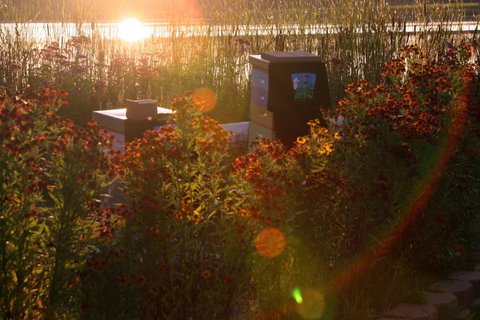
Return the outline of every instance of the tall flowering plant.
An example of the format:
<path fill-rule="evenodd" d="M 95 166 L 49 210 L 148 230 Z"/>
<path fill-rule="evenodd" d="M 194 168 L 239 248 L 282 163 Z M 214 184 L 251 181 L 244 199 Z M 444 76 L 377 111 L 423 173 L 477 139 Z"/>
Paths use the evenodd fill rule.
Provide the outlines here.
<path fill-rule="evenodd" d="M 349 254 L 349 250 L 353 224 L 349 221 L 350 215 L 345 204 L 348 188 L 346 181 L 346 171 L 345 164 L 339 156 L 342 148 L 342 134 L 333 127 L 327 128 L 321 125 L 320 121 L 316 119 L 309 122 L 310 132 L 308 136 L 298 137 L 296 142 L 291 152 L 300 164 L 302 171 L 303 180 L 301 198 L 305 213 L 297 217 L 299 224 L 298 228 L 305 240 L 305 244 L 312 252 L 316 253 L 316 259 L 320 259 L 319 264 L 323 264 L 324 268 L 331 268 L 338 262 L 339 258 Z"/>
<path fill-rule="evenodd" d="M 478 113 L 480 109 L 479 90 L 479 70 L 480 62 L 478 48 L 468 44 L 456 47 L 450 46 L 443 52 L 439 56 L 437 64 L 449 72 L 451 81 L 450 93 L 452 98 L 442 117 L 442 130 L 438 140 L 437 147 L 431 158 L 424 162 L 421 172 L 426 172 L 436 184 L 436 188 L 425 214 L 420 217 L 407 237 L 409 248 L 406 252 L 410 253 L 421 266 L 429 270 L 442 271 L 457 267 L 461 264 L 470 264 L 478 260 L 478 249 L 472 244 L 478 241 L 479 235 L 474 226 L 478 224 L 480 218 L 477 212 L 479 204 L 479 171 L 477 167 L 478 159 Z M 414 234 L 427 225 L 429 225 L 429 232 L 424 235 L 424 239 L 434 245 L 425 246 L 423 242 L 416 241 Z M 429 258 L 421 255 L 422 251 L 430 252 Z M 429 168 L 425 164 L 431 162 Z"/>
<path fill-rule="evenodd" d="M 261 140 L 256 142 L 251 151 L 247 154 L 236 158 L 232 165 L 232 177 L 235 182 L 236 192 L 240 194 L 243 201 L 237 204 L 236 212 L 250 221 L 255 235 L 256 252 L 252 254 L 251 265 L 252 294 L 258 302 L 260 315 L 266 314 L 273 319 L 281 319 L 290 316 L 291 289 L 300 281 L 302 269 L 298 267 L 302 261 L 297 255 L 298 243 L 295 236 L 296 217 L 303 211 L 299 200 L 303 181 L 302 170 L 293 154 L 289 152 L 283 144 L 278 141 Z"/>
<path fill-rule="evenodd" d="M 7 94 L 0 96 L 0 143 L 2 150 L 0 157 L 0 266 L 0 312 L 3 318 L 37 318 L 41 316 L 58 317 L 74 315 L 77 309 L 79 295 L 76 277 L 91 250 L 102 227 L 98 215 L 91 209 L 107 180 L 110 164 L 104 148 L 108 148 L 110 141 L 93 125 L 86 128 L 79 128 L 55 114 L 65 98 L 65 92 L 48 89 L 28 96 Z"/>
<path fill-rule="evenodd" d="M 366 81 L 362 81 L 350 84 L 346 91 L 347 97 L 339 102 L 339 115 L 345 120 L 347 130 L 356 130 L 357 133 L 361 131 L 358 127 L 353 126 L 353 122 L 362 125 L 368 134 L 376 134 L 381 135 L 380 128 L 384 126 L 404 139 L 423 139 L 430 140 L 438 138 L 442 129 L 449 125 L 453 112 L 461 110 L 456 110 L 453 103 L 457 96 L 463 94 L 465 81 L 470 82 L 474 73 L 473 66 L 459 60 L 462 54 L 451 48 L 446 52 L 440 53 L 436 60 L 427 56 L 416 46 L 408 46 L 401 50 L 398 58 L 394 59 L 385 67 L 379 84 L 373 84 Z"/>
<path fill-rule="evenodd" d="M 239 192 L 242 192 L 244 197 L 251 200 L 242 206 L 241 210 L 250 218 L 266 225 L 284 226 L 292 221 L 299 208 L 296 203 L 295 199 L 297 195 L 298 189 L 302 182 L 301 170 L 295 158 L 279 141 L 273 141 L 264 140 L 256 142 L 254 150 L 247 154 L 236 158 L 232 167 L 232 172 L 234 176 L 240 179 L 238 185 Z"/>
<path fill-rule="evenodd" d="M 371 219 L 361 219 L 372 222 L 374 227 L 382 225 L 385 230 L 393 229 L 387 235 L 388 243 L 395 243 L 403 247 L 411 258 L 425 267 L 433 267 L 438 259 L 456 261 L 457 256 L 444 253 L 459 251 L 451 249 L 461 247 L 458 241 L 459 219 L 464 205 L 473 206 L 472 198 L 461 201 L 449 197 L 456 193 L 448 193 L 445 188 L 449 181 L 459 180 L 446 177 L 454 173 L 460 162 L 473 160 L 472 154 L 466 155 L 462 150 L 468 145 L 475 124 L 472 120 L 473 111 L 478 108 L 478 101 L 473 100 L 474 93 L 472 89 L 478 74 L 478 57 L 472 55 L 472 46 L 450 47 L 435 57 L 427 56 L 415 46 L 409 46 L 400 52 L 398 57 L 390 62 L 384 69 L 379 84 L 374 84 L 364 81 L 351 84 L 346 91 L 347 97 L 339 102 L 339 115 L 344 121 L 343 134 L 350 145 L 349 168 L 359 168 L 350 174 L 355 198 L 361 197 L 363 203 L 382 203 L 378 210 L 369 210 Z M 455 200 L 448 205 L 443 201 L 434 201 L 438 199 Z M 471 167 L 467 166 L 462 169 L 467 176 Z M 477 215 L 470 215 L 469 219 L 475 220 Z M 465 157 L 461 160 L 462 153 Z"/>
<path fill-rule="evenodd" d="M 85 310 L 84 317 L 95 319 L 99 317 L 138 317 L 146 319 L 173 318 L 179 319 L 196 318 L 229 318 L 240 312 L 248 283 L 249 265 L 248 258 L 251 253 L 252 243 L 248 221 L 235 210 L 241 201 L 241 195 L 231 182 L 230 171 L 230 136 L 217 121 L 202 115 L 202 100 L 192 94 L 172 100 L 172 107 L 175 111 L 173 122 L 155 131 L 146 132 L 144 136 L 128 144 L 121 160 L 118 173 L 127 206 L 124 212 L 125 225 L 110 248 L 111 255 L 102 254 L 95 258 L 99 267 L 96 272 L 88 274 L 84 278 L 87 295 L 85 303 L 89 308 Z"/>

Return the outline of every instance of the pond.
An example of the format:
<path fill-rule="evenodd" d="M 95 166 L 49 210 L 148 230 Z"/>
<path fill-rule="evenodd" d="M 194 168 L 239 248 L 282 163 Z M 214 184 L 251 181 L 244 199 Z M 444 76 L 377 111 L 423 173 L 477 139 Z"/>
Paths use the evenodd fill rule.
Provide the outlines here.
<path fill-rule="evenodd" d="M 0 23 L 0 38 L 16 35 L 27 39 L 41 41 L 72 37 L 80 35 L 91 36 L 98 36 L 104 39 L 122 39 L 125 32 L 138 33 L 134 40 L 142 40 L 148 38 L 194 37 L 209 36 L 260 36 L 286 34 L 290 35 L 301 34 L 319 34 L 334 33 L 344 28 L 343 26 L 331 24 L 318 24 L 304 25 L 292 24 L 284 25 L 280 24 L 270 25 L 253 24 L 235 25 L 221 25 L 198 21 L 186 24 L 173 24 L 166 22 L 143 22 L 130 19 L 120 22 L 101 23 L 70 22 L 50 23 L 40 22 L 18 23 Z M 440 29 L 455 32 L 473 32 L 478 29 L 478 22 L 470 21 L 446 22 L 432 22 L 424 24 L 411 22 L 402 24 L 386 25 L 389 31 L 408 33 L 414 33 L 428 31 L 434 31 Z M 362 32 L 366 26 L 359 26 L 357 31 Z"/>

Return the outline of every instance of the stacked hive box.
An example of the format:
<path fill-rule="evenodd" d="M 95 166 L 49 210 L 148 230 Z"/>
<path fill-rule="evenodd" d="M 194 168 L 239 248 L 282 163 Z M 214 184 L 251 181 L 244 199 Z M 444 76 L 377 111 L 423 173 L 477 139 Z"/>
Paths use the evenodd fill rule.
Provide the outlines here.
<path fill-rule="evenodd" d="M 168 123 L 173 113 L 173 110 L 159 107 L 156 107 L 156 115 L 145 119 L 134 120 L 126 116 L 128 109 L 124 108 L 118 109 L 93 111 L 93 120 L 99 124 L 102 129 L 107 130 L 114 139 L 113 144 L 113 149 L 124 152 L 126 143 L 143 136 L 145 131 L 158 129 Z M 241 147 L 245 147 L 248 131 L 249 122 L 237 122 L 233 123 L 222 124 L 225 130 L 232 132 L 231 142 Z"/>
<path fill-rule="evenodd" d="M 253 67 L 252 73 L 251 84 L 250 118 L 249 140 L 248 140 L 249 144 L 258 139 L 276 139 L 273 118 L 273 113 L 268 110 L 269 78 L 269 61 L 261 58 L 261 55 L 253 55 L 249 57 Z"/>
<path fill-rule="evenodd" d="M 326 69 L 324 64 L 318 56 L 305 52 L 271 52 L 250 56 L 250 62 L 253 68 L 252 72 L 251 87 L 250 116 L 249 144 L 258 139 L 278 139 L 288 146 L 292 145 L 296 137 L 308 134 L 308 121 L 317 118 L 323 121 L 320 108 L 330 108 L 330 99 Z"/>
<path fill-rule="evenodd" d="M 121 151 L 124 151 L 124 144 L 142 136 L 146 130 L 152 130 L 166 124 L 173 112 L 171 109 L 156 107 L 157 113 L 155 117 L 145 119 L 135 120 L 130 119 L 126 117 L 127 112 L 126 108 L 107 110 L 93 111 L 93 120 L 99 124 L 101 128 L 106 130 L 114 137 L 114 149 Z"/>

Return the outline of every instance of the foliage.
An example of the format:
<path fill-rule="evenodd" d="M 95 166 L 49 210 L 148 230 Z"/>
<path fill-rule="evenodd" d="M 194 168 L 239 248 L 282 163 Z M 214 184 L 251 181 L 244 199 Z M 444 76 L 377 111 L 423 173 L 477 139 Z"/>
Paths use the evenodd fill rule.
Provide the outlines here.
<path fill-rule="evenodd" d="M 303 210 L 297 200 L 302 190 L 303 177 L 301 168 L 296 160 L 279 141 L 262 140 L 255 143 L 254 149 L 246 155 L 236 158 L 232 166 L 232 175 L 237 189 L 241 196 L 242 201 L 237 209 L 240 214 L 257 223 L 256 247 L 260 255 L 253 255 L 252 262 L 252 275 L 253 295 L 258 304 L 258 312 L 273 319 L 281 319 L 291 315 L 291 292 L 294 287 L 300 285 L 300 282 L 310 285 L 314 284 L 308 280 L 313 280 L 308 257 L 300 254 L 299 250 L 302 246 L 295 230 L 295 219 Z M 270 243 L 266 240 L 258 240 L 263 237 L 269 239 Z"/>
<path fill-rule="evenodd" d="M 195 92 L 170 100 L 175 113 L 172 122 L 127 144 L 125 154 L 109 154 L 110 141 L 91 123 L 82 128 L 55 115 L 65 97 L 63 92 L 50 89 L 28 95 L 3 95 L 1 104 L 0 207 L 0 312 L 4 318 L 159 319 L 215 319 L 256 317 L 273 319 L 306 318 L 348 319 L 360 315 L 365 318 L 378 314 L 398 299 L 419 300 L 422 286 L 434 275 L 478 260 L 480 177 L 479 168 L 479 61 L 475 46 L 450 46 L 428 55 L 416 45 L 403 48 L 384 68 L 377 82 L 363 80 L 350 84 L 326 128 L 317 119 L 309 122 L 310 134 L 299 138 L 290 150 L 277 141 L 258 140 L 248 152 L 237 157 L 230 142 L 231 137 L 218 122 L 204 114 L 215 103 Z M 107 183 L 115 175 L 113 186 L 122 190 L 117 203 L 97 200 Z M 50 68 L 62 68 L 56 59 L 39 62 L 45 69 L 35 81 L 59 75 Z M 117 60 L 109 81 L 124 81 L 123 71 L 130 67 Z M 147 72 L 137 79 L 156 81 L 155 75 Z M 78 77 L 79 82 L 91 79 Z"/>
<path fill-rule="evenodd" d="M 467 45 L 459 48 L 449 48 L 441 59 L 439 64 L 451 74 L 450 83 L 450 92 L 457 93 L 451 100 L 448 109 L 444 111 L 445 115 L 442 120 L 442 132 L 439 136 L 438 143 L 438 150 L 429 155 L 421 170 L 425 174 L 440 175 L 437 188 L 433 194 L 428 210 L 418 219 L 418 223 L 414 224 L 407 240 L 412 242 L 407 251 L 415 257 L 414 259 L 422 269 L 446 272 L 455 265 L 472 263 L 478 256 L 477 248 L 471 245 L 477 237 L 472 231 L 478 224 L 478 217 L 476 213 L 478 206 L 478 171 L 475 164 L 478 158 L 477 152 L 478 146 L 478 120 L 477 116 L 479 106 L 478 93 L 478 71 L 479 59 L 472 46 Z M 423 231 L 422 242 L 416 240 L 411 234 L 425 228 L 428 224 L 428 232 Z M 431 171 L 425 167 L 428 162 L 436 164 Z M 423 245 L 427 242 L 435 243 L 427 249 Z M 428 252 L 426 256 L 419 255 L 420 251 Z M 434 172 L 438 168 L 442 168 L 441 172 Z"/>
<path fill-rule="evenodd" d="M 203 116 L 193 105 L 191 96 L 174 100 L 175 125 L 169 124 L 156 131 L 147 132 L 144 137 L 129 144 L 123 156 L 119 173 L 124 193 L 128 200 L 129 207 L 125 213 L 125 225 L 114 244 L 113 252 L 122 252 L 122 257 L 112 260 L 102 254 L 98 258 L 108 266 L 85 279 L 94 286 L 88 296 L 88 303 L 92 308 L 84 316 L 91 319 L 140 317 L 147 319 L 170 318 L 228 318 L 239 312 L 238 307 L 249 281 L 252 230 L 248 228 L 248 222 L 236 210 L 240 200 L 237 189 L 231 182 L 229 175 L 229 136 L 215 120 Z M 109 294 L 112 292 L 128 294 L 130 301 L 123 305 L 126 296 Z M 113 279 L 106 282 L 101 279 Z"/>
<path fill-rule="evenodd" d="M 0 107 L 1 154 L 0 159 L 0 213 L 0 280 L 1 284 L 0 312 L 3 319 L 53 317 L 58 318 L 75 312 L 78 298 L 77 274 L 83 266 L 88 255 L 97 241 L 103 227 L 104 219 L 99 210 L 92 210 L 108 175 L 109 164 L 107 150 L 111 142 L 100 134 L 96 125 L 80 129 L 70 121 L 62 119 L 55 115 L 65 97 L 65 93 L 47 88 L 46 91 L 29 96 L 15 95 L 2 95 Z"/>
<path fill-rule="evenodd" d="M 90 118 L 93 110 L 123 107 L 126 99 L 152 98 L 158 100 L 160 105 L 167 106 L 171 97 L 201 87 L 211 87 L 217 94 L 220 106 L 208 114 L 221 122 L 243 121 L 248 118 L 250 72 L 249 55 L 272 51 L 306 51 L 319 55 L 324 61 L 328 70 L 330 90 L 334 103 L 344 97 L 344 90 L 349 83 L 363 79 L 377 83 L 382 68 L 405 45 L 416 43 L 430 56 L 450 42 L 455 44 L 463 40 L 478 41 L 478 32 L 465 33 L 452 31 L 458 21 L 464 21 L 467 4 L 454 2 L 444 5 L 416 2 L 406 7 L 390 5 L 386 2 L 358 1 L 345 0 L 340 7 L 335 1 L 297 1 L 283 0 L 275 4 L 262 1 L 238 1 L 231 3 L 215 0 L 201 1 L 199 8 L 190 8 L 198 13 L 198 20 L 190 21 L 180 15 L 189 12 L 183 1 L 167 6 L 168 10 L 149 10 L 172 15 L 164 18 L 170 24 L 159 26 L 149 38 L 131 44 L 114 38 L 115 24 L 106 29 L 99 16 L 112 14 L 109 21 L 114 22 L 121 18 L 113 14 L 114 8 L 102 2 L 93 4 L 91 0 L 78 0 L 60 5 L 54 2 L 29 1 L 17 6 L 18 1 L 4 0 L 5 8 L 0 15 L 13 24 L 0 24 L 0 85 L 12 90 L 41 90 L 47 86 L 68 90 L 70 108 L 61 108 L 61 114 L 82 125 Z M 33 27 L 29 23 L 35 16 L 47 23 Z M 134 13 L 141 5 L 136 3 L 131 9 Z M 165 4 L 152 3 L 157 9 Z M 44 33 L 45 39 L 37 34 Z"/>
<path fill-rule="evenodd" d="M 422 267 L 430 270 L 436 266 L 447 265 L 449 260 L 456 257 L 448 257 L 441 251 L 454 247 L 459 248 L 458 236 L 453 230 L 447 231 L 453 225 L 459 226 L 459 214 L 465 211 L 460 207 L 475 208 L 475 197 L 467 196 L 461 200 L 451 198 L 449 188 L 451 174 L 474 176 L 476 171 L 471 167 L 475 161 L 475 153 L 464 154 L 461 150 L 472 143 L 468 137 L 475 135 L 476 125 L 472 111 L 478 108 L 478 100 L 472 100 L 471 89 L 478 77 L 469 61 L 476 63 L 470 46 L 449 48 L 444 52 L 439 52 L 436 60 L 426 56 L 416 47 L 408 47 L 387 66 L 378 85 L 362 82 L 349 85 L 348 97 L 340 102 L 340 114 L 344 117 L 346 134 L 362 142 L 362 148 L 366 148 L 365 158 L 372 162 L 371 155 L 380 154 L 383 163 L 370 179 L 383 181 L 382 192 L 378 190 L 375 194 L 389 194 L 388 203 L 393 204 L 389 213 L 386 209 L 373 225 L 377 225 L 385 218 L 397 223 L 403 223 L 399 218 L 408 219 L 404 222 L 410 229 L 403 246 Z M 476 224 L 476 214 L 461 217 L 467 225 Z M 445 216 L 442 212 L 446 207 L 455 208 L 455 212 Z M 429 263 L 422 257 L 435 260 Z M 426 247 L 425 243 L 436 243 Z M 476 186 L 470 192 L 476 193 Z M 432 195 L 435 200 L 428 201 Z M 442 210 L 436 206 L 441 203 Z"/>

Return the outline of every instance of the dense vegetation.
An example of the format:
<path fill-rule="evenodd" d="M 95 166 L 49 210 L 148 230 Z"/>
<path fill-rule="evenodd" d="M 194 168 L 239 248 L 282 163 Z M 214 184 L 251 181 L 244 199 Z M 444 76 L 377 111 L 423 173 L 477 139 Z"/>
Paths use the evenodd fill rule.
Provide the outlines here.
<path fill-rule="evenodd" d="M 90 119 L 93 110 L 123 107 L 126 99 L 152 98 L 159 100 L 160 105 L 167 106 L 169 98 L 200 87 L 208 87 L 214 90 L 218 98 L 218 106 L 209 115 L 222 122 L 248 120 L 250 67 L 248 55 L 277 50 L 302 50 L 318 54 L 327 64 L 331 93 L 335 103 L 342 98 L 348 83 L 362 79 L 378 81 L 383 65 L 396 56 L 401 47 L 414 43 L 418 45 L 428 54 L 433 54 L 447 45 L 465 41 L 474 43 L 479 41 L 479 33 L 475 29 L 467 33 L 459 32 L 454 29 L 455 22 L 463 19 L 463 10 L 456 5 L 452 8 L 415 6 L 412 12 L 417 27 L 413 28 L 408 23 L 411 18 L 395 11 L 385 4 L 368 1 L 345 1 L 342 6 L 328 7 L 312 7 L 309 2 L 295 3 L 296 10 L 292 10 L 293 3 L 271 6 L 256 2 L 250 7 L 244 7 L 241 1 L 230 3 L 212 3 L 205 10 L 209 15 L 208 21 L 191 24 L 187 21 L 170 25 L 168 37 L 154 33 L 149 39 L 127 44 L 99 33 L 97 25 L 87 15 L 80 17 L 69 28 L 82 31 L 73 34 L 66 31 L 67 25 L 51 23 L 38 26 L 47 37 L 38 39 L 28 22 L 29 11 L 10 10 L 8 5 L 2 13 L 10 16 L 17 23 L 13 26 L 0 25 L 0 85 L 13 91 L 40 90 L 46 87 L 53 87 L 69 91 L 69 108 L 62 108 L 61 114 L 72 119 L 78 124 L 83 124 Z M 69 21 L 68 12 L 43 6 L 50 14 L 62 17 L 64 22 Z M 193 30 L 202 30 L 202 35 L 189 37 L 182 28 L 185 24 Z M 218 33 L 215 25 L 224 22 L 228 16 L 227 25 Z M 88 15 L 95 13 L 94 7 L 82 6 Z M 246 34 L 242 30 L 255 30 Z"/>
<path fill-rule="evenodd" d="M 450 28 L 459 12 L 417 10 L 424 29 L 408 32 L 405 21 L 381 5 L 357 0 L 336 11 L 327 12 L 331 26 L 312 10 L 292 11 L 287 7 L 275 7 L 286 19 L 278 22 L 269 18 L 269 7 L 252 15 L 237 2 L 223 12 L 210 12 L 231 18 L 227 35 L 208 33 L 200 37 L 187 37 L 179 33 L 169 38 L 155 37 L 132 45 L 86 33 L 62 39 L 60 30 L 52 31 L 49 39 L 38 41 L 20 21 L 12 32 L 0 25 L 0 266 L 0 317 L 6 319 L 222 319 L 248 318 L 289 319 L 301 318 L 362 319 L 377 316 L 397 302 L 422 301 L 422 288 L 434 278 L 460 267 L 465 268 L 480 260 L 480 167 L 480 62 L 477 32 L 453 32 Z M 310 134 L 298 138 L 290 150 L 277 141 L 259 141 L 248 151 L 236 148 L 218 121 L 247 119 L 249 99 L 249 54 L 273 50 L 303 50 L 319 54 L 327 64 L 334 107 L 324 113 L 329 122 L 325 128 L 317 121 L 309 122 Z M 121 106 L 126 98 L 155 98 L 176 111 L 172 123 L 128 144 L 124 154 L 111 151 L 111 139 L 89 120 L 93 109 Z M 184 92 L 207 86 L 216 93 L 216 108 L 205 115 L 202 99 Z M 238 34 L 254 20 L 261 22 L 262 34 Z M 327 27 L 327 33 L 312 33 L 309 28 L 315 22 Z M 295 18 L 299 26 L 295 32 L 283 25 Z"/>
<path fill-rule="evenodd" d="M 480 229 L 479 112 L 479 61 L 469 45 L 448 48 L 432 59 L 415 46 L 406 47 L 384 69 L 378 84 L 363 80 L 349 85 L 332 118 L 344 119 L 322 128 L 317 120 L 310 123 L 310 135 L 299 137 L 291 150 L 274 141 L 259 141 L 249 153 L 236 154 L 226 133 L 217 121 L 203 115 L 190 95 L 173 99 L 170 106 L 176 111 L 173 123 L 130 143 L 123 154 L 109 153 L 110 142 L 91 122 L 85 129 L 55 115 L 67 93 L 50 89 L 32 95 L 2 95 L 0 109 L 2 154 L 0 160 L 1 189 L 0 250 L 0 311 L 3 318 L 164 319 L 217 319 L 267 316 L 272 319 L 305 318 L 359 319 L 379 314 L 397 301 L 422 301 L 421 291 L 431 278 L 478 261 Z M 112 185 L 121 188 L 122 197 L 111 201 L 105 193 Z"/>

